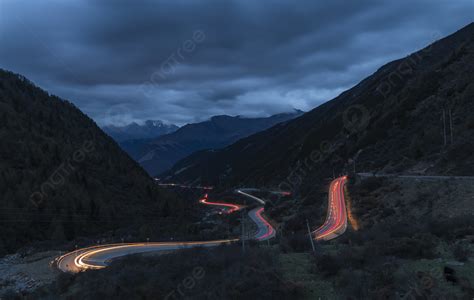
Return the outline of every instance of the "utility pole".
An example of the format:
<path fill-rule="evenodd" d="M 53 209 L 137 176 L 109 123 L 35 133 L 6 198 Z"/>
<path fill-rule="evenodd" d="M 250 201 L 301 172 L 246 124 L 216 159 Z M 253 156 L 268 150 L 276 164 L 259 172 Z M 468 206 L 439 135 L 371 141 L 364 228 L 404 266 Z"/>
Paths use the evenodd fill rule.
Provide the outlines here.
<path fill-rule="evenodd" d="M 444 146 L 448 145 L 447 144 L 446 129 L 446 112 L 444 108 L 443 111 L 443 130 L 444 142 Z"/>
<path fill-rule="evenodd" d="M 242 239 L 241 237 L 242 243 L 242 249 L 244 253 L 245 251 L 245 233 L 244 216 L 244 210 L 242 210 L 242 215 L 241 219 L 242 227 Z"/>
<path fill-rule="evenodd" d="M 452 115 L 452 111 L 453 110 L 449 109 L 449 113 L 450 127 L 450 134 L 451 146 L 453 143 L 453 130 Z"/>
<path fill-rule="evenodd" d="M 270 246 L 270 239 L 267 239 L 267 245 Z M 270 228 L 271 227 L 267 226 L 267 232 L 269 232 Z"/>
<path fill-rule="evenodd" d="M 309 239 L 310 239 L 310 242 L 312 246 L 313 253 L 316 253 L 314 242 L 312 238 L 311 232 L 308 219 L 306 219 L 307 226 Z"/>

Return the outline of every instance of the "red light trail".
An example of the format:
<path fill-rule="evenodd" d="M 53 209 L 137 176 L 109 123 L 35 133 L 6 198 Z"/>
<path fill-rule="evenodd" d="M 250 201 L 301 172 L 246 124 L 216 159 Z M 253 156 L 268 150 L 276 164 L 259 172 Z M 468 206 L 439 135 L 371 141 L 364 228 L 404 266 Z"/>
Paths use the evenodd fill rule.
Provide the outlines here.
<path fill-rule="evenodd" d="M 347 176 L 343 176 L 335 179 L 331 183 L 329 191 L 328 204 L 328 211 L 326 219 L 323 225 L 314 231 L 313 232 L 314 239 L 319 240 L 329 240 L 334 238 L 344 233 L 347 227 L 347 218 L 344 194 L 344 187 L 347 181 Z"/>
<path fill-rule="evenodd" d="M 214 202 L 208 201 L 208 194 L 206 194 L 198 201 L 201 203 L 207 205 L 218 206 L 222 206 L 227 208 L 229 210 L 225 211 L 229 214 L 234 212 L 240 210 L 243 206 L 235 204 L 226 203 L 220 202 Z"/>
<path fill-rule="evenodd" d="M 131 254 L 158 251 L 168 251 L 194 247 L 212 247 L 220 245 L 239 241 L 239 239 L 224 239 L 226 240 L 190 242 L 162 242 L 118 244 L 113 244 L 89 247 L 70 252 L 57 258 L 53 262 L 57 268 L 65 272 L 78 272 L 90 269 L 98 269 L 105 268 L 111 260 L 120 257 Z M 329 200 L 328 214 L 323 225 L 312 233 L 316 240 L 328 240 L 336 237 L 344 232 L 347 226 L 347 222 L 346 209 L 344 199 L 344 186 L 347 180 L 346 176 L 335 179 L 330 185 Z M 276 232 L 272 225 L 261 215 L 264 211 L 264 207 L 260 206 L 250 211 L 249 216 L 256 224 L 258 228 L 256 233 L 254 239 L 258 241 L 263 241 L 274 237 Z M 208 200 L 208 194 L 205 194 L 198 202 L 207 205 L 212 205 L 225 207 L 228 213 L 233 213 L 243 208 L 243 205 L 219 202 L 212 202 Z M 261 199 L 252 195 L 240 192 L 262 204 L 266 203 Z M 183 186 L 172 184 L 166 184 L 169 186 L 176 186 L 188 188 L 194 188 L 187 186 Z M 278 192 L 288 197 L 289 192 Z M 197 187 L 203 189 L 211 189 L 211 187 Z"/>
<path fill-rule="evenodd" d="M 264 209 L 263 207 L 259 207 L 255 213 L 255 215 L 263 225 L 263 227 L 259 226 L 259 230 L 257 234 L 255 235 L 255 239 L 259 241 L 265 240 L 274 236 L 275 235 L 275 231 L 271 224 L 262 216 Z M 255 222 L 257 223 L 258 226 L 259 222 Z"/>

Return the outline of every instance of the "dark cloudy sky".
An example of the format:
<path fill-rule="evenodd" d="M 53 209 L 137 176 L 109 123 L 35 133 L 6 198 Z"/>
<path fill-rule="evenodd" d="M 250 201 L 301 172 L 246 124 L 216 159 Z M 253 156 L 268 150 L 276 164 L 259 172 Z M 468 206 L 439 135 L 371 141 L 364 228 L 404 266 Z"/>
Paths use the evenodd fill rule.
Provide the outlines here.
<path fill-rule="evenodd" d="M 201 120 L 217 114 L 260 116 L 289 111 L 293 108 L 308 110 L 332 98 L 372 73 L 384 63 L 404 56 L 472 22 L 474 18 L 474 0 L 430 0 L 358 1 L 343 0 L 271 1 L 243 0 L 237 1 L 215 0 L 186 1 L 180 0 L 161 1 L 83 0 L 0 0 L 0 67 L 23 74 L 45 89 L 71 101 L 100 124 L 158 119 L 179 124 Z"/>

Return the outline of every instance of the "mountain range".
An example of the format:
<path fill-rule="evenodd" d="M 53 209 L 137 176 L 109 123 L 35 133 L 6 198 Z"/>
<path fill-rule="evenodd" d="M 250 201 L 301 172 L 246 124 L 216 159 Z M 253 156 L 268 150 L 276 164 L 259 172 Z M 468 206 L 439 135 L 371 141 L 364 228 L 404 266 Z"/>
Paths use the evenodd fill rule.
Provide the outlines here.
<path fill-rule="evenodd" d="M 174 182 L 199 182 L 205 184 L 218 184 L 223 188 L 237 185 L 252 186 L 276 186 L 301 192 L 307 196 L 318 180 L 349 172 L 363 172 L 464 175 L 471 174 L 474 167 L 474 103 L 474 22 L 452 35 L 439 40 L 423 49 L 404 58 L 390 62 L 349 90 L 298 118 L 243 139 L 223 149 L 196 153 L 175 164 L 175 166 L 161 177 Z"/>
<path fill-rule="evenodd" d="M 399 299 L 403 298 L 472 299 L 473 200 L 474 137 L 474 22 L 457 32 L 403 58 L 388 63 L 347 91 L 306 113 L 299 111 L 262 118 L 216 116 L 204 122 L 186 125 L 179 129 L 154 121 L 103 130 L 71 103 L 48 93 L 20 75 L 0 69 L 0 273 L 0 298 L 67 299 L 140 298 L 148 299 L 180 297 L 228 299 L 261 298 L 316 299 Z M 161 182 L 174 182 L 166 190 L 159 188 L 149 174 L 159 174 Z M 263 243 L 243 238 L 254 232 L 271 237 Z M 61 271 L 82 270 L 77 274 L 51 272 L 56 268 Z M 247 226 L 246 212 L 255 225 Z M 174 131 L 155 137 L 157 131 Z M 159 249 L 162 255 L 151 255 Z"/>
<path fill-rule="evenodd" d="M 161 121 L 157 120 L 146 120 L 143 125 L 139 125 L 138 123 L 134 122 L 124 126 L 111 125 L 103 126 L 101 129 L 118 142 L 122 142 L 126 140 L 139 139 L 155 138 L 162 135 L 171 133 L 177 130 L 179 127 L 173 124 L 167 124 Z"/>
<path fill-rule="evenodd" d="M 221 190 L 241 185 L 263 187 L 270 186 L 293 191 L 296 197 L 304 200 L 315 192 L 316 183 L 339 174 L 358 172 L 393 174 L 471 175 L 474 167 L 474 59 L 474 22 L 454 34 L 404 58 L 388 63 L 355 86 L 332 100 L 302 115 L 298 112 L 259 119 L 248 119 L 240 117 L 218 116 L 202 123 L 186 125 L 174 132 L 146 142 L 141 150 L 147 161 L 153 161 L 156 153 L 177 160 L 188 153 L 188 144 L 198 151 L 178 162 L 160 177 L 166 180 L 216 185 Z M 143 239 L 151 232 L 148 223 L 153 222 L 155 230 L 166 230 L 176 226 L 176 219 L 185 212 L 187 206 L 181 199 L 158 189 L 146 172 L 88 117 L 69 102 L 43 91 L 23 76 L 0 69 L 0 189 L 1 219 L 0 254 L 11 252 L 34 241 L 65 241 L 138 226 Z M 164 169 L 170 165 L 150 168 L 149 172 Z M 162 226 L 166 220 L 170 220 L 170 227 Z M 182 226 L 188 219 L 180 217 Z"/>
<path fill-rule="evenodd" d="M 197 151 L 205 149 L 218 149 L 231 144 L 242 138 L 302 115 L 303 111 L 295 110 L 294 112 L 288 113 L 284 113 L 262 118 L 247 118 L 239 116 L 226 116 L 228 115 L 215 116 L 206 121 L 198 123 L 188 124 L 169 134 L 163 135 L 154 139 L 128 140 L 120 143 L 121 147 L 133 158 L 138 161 L 147 172 L 153 176 L 157 175 L 167 170 L 173 166 L 175 162 Z"/>

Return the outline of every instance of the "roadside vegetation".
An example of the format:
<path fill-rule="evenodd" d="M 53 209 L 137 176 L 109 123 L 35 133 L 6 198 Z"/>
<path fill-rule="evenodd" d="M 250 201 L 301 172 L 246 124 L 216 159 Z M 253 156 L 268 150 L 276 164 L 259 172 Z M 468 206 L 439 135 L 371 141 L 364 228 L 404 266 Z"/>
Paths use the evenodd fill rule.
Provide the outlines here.
<path fill-rule="evenodd" d="M 72 275 L 61 273 L 55 283 L 41 288 L 25 298 L 102 299 L 107 296 L 116 299 L 140 298 L 145 299 L 368 299 L 470 299 L 474 296 L 474 219 L 470 213 L 474 210 L 469 200 L 474 196 L 474 188 L 461 181 L 429 181 L 406 179 L 369 178 L 362 180 L 353 180 L 346 186 L 351 203 L 351 214 L 358 224 L 358 231 L 351 227 L 340 237 L 329 242 L 316 243 L 316 250 L 313 254 L 304 220 L 309 219 L 314 223 L 322 223 L 325 217 L 327 194 L 317 193 L 318 199 L 301 199 L 295 203 L 293 199 L 274 199 L 266 208 L 278 230 L 277 237 L 268 243 L 249 242 L 244 253 L 240 244 L 209 249 L 193 249 L 158 255 L 138 255 L 114 261 L 109 268 Z M 221 233 L 223 237 L 240 235 L 240 214 L 220 215 L 206 207 L 202 207 L 203 220 L 192 227 L 186 226 L 187 239 L 211 239 Z M 140 234 L 140 230 L 133 234 L 137 240 L 150 236 L 154 239 L 162 234 L 163 228 L 157 229 L 152 226 Z"/>
<path fill-rule="evenodd" d="M 284 279 L 281 273 L 277 253 L 273 250 L 266 247 L 262 248 L 255 245 L 249 248 L 243 254 L 240 245 L 232 245 L 211 249 L 191 249 L 157 256 L 152 255 L 134 256 L 115 261 L 110 267 L 105 269 L 85 272 L 75 275 L 62 274 L 56 283 L 39 291 L 33 296 L 37 298 L 59 297 L 69 299 L 294 299 L 300 297 L 299 288 L 296 284 Z"/>
<path fill-rule="evenodd" d="M 305 224 L 300 221 L 306 219 L 324 221 L 325 215 L 315 211 L 326 195 L 320 196 L 311 203 L 304 199 L 280 216 L 282 230 L 279 239 L 280 258 L 283 263 L 284 276 L 302 286 L 305 300 L 320 297 L 324 299 L 396 299 L 406 297 L 406 299 L 471 299 L 474 295 L 474 219 L 472 215 L 474 207 L 471 200 L 474 196 L 474 187 L 464 181 L 449 180 L 433 181 L 406 179 L 367 178 L 363 180 L 351 181 L 347 188 L 351 204 L 351 214 L 357 223 L 358 231 L 349 226 L 344 235 L 330 242 L 318 243 L 316 247 L 316 254 L 312 254 Z M 289 206 L 285 203 L 278 203 L 272 212 L 279 212 L 281 207 Z M 319 210 L 325 212 L 324 202 Z"/>

